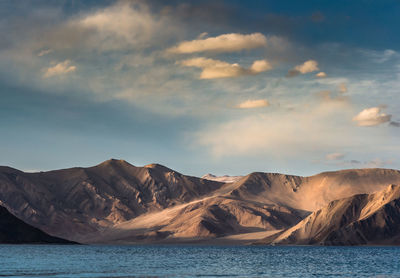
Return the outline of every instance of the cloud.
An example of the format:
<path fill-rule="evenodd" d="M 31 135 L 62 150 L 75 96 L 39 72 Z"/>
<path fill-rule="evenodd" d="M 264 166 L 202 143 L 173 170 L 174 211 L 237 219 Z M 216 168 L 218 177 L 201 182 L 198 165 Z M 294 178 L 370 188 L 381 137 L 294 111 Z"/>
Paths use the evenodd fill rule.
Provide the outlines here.
<path fill-rule="evenodd" d="M 353 121 L 357 122 L 358 127 L 359 126 L 376 126 L 390 121 L 392 116 L 381 112 L 382 107 L 374 107 L 370 108 L 367 108 L 363 110 L 357 115 L 353 118 Z"/>
<path fill-rule="evenodd" d="M 312 72 L 319 70 L 318 66 L 318 62 L 314 60 L 307 60 L 309 61 L 305 61 L 303 64 L 295 66 L 295 67 L 288 72 L 287 77 L 292 77 L 296 76 L 300 74 L 304 74 Z"/>
<path fill-rule="evenodd" d="M 76 71 L 76 66 L 72 65 L 70 60 L 65 60 L 65 61 L 58 63 L 55 65 L 46 69 L 44 75 L 42 76 L 46 78 L 51 77 L 57 75 L 62 75 Z"/>
<path fill-rule="evenodd" d="M 62 28 L 63 34 L 71 38 L 66 43 L 72 43 L 70 41 L 85 45 L 93 48 L 102 50 L 139 49 L 147 49 L 153 47 L 159 43 L 172 38 L 178 31 L 179 27 L 172 18 L 160 15 L 154 14 L 149 7 L 144 1 L 117 1 L 116 4 L 100 9 L 94 11 L 72 19 Z M 56 36 L 59 39 L 64 40 Z"/>
<path fill-rule="evenodd" d="M 267 45 L 267 39 L 263 34 L 259 33 L 255 33 L 246 35 L 242 34 L 234 33 L 229 34 L 224 34 L 216 37 L 212 37 L 204 39 L 198 39 L 190 41 L 186 41 L 182 42 L 176 46 L 166 50 L 171 53 L 176 53 L 183 54 L 205 52 L 234 52 L 239 51 L 245 49 L 250 49 L 262 47 Z"/>
<path fill-rule="evenodd" d="M 328 90 L 324 90 L 326 91 L 321 91 L 316 94 L 316 96 L 320 98 L 322 102 L 349 102 L 349 97 L 341 95 L 342 94 L 336 94 L 336 96 L 330 91 Z"/>
<path fill-rule="evenodd" d="M 315 75 L 315 76 L 319 78 L 323 78 L 327 77 L 327 74 L 324 72 L 320 72 Z"/>
<path fill-rule="evenodd" d="M 341 160 L 343 159 L 345 155 L 342 153 L 332 153 L 328 154 L 325 156 L 326 160 Z"/>
<path fill-rule="evenodd" d="M 41 57 L 46 55 L 54 51 L 51 49 L 43 49 L 45 50 L 41 50 L 37 55 L 37 56 Z"/>
<path fill-rule="evenodd" d="M 390 60 L 399 56 L 399 53 L 391 49 L 387 49 L 383 51 L 365 50 L 363 50 L 362 53 L 370 58 L 371 58 L 372 61 L 379 64 L 384 63 Z"/>
<path fill-rule="evenodd" d="M 347 86 L 345 83 L 341 83 L 340 85 L 339 83 L 339 92 L 343 94 L 347 92 L 348 91 Z"/>
<path fill-rule="evenodd" d="M 246 109 L 256 108 L 265 107 L 269 106 L 269 104 L 268 100 L 264 99 L 260 99 L 258 100 L 248 100 L 243 102 L 238 105 L 237 104 L 237 108 Z"/>
<path fill-rule="evenodd" d="M 253 73 L 260 73 L 266 71 L 273 69 L 272 68 L 271 64 L 268 61 L 264 60 L 256 60 L 258 61 L 254 61 L 250 68 L 250 71 Z"/>
<path fill-rule="evenodd" d="M 247 156 L 266 154 L 289 157 L 299 156 L 299 153 L 306 156 L 308 152 L 324 152 L 328 149 L 352 145 L 353 136 L 350 141 L 347 137 L 342 136 L 343 132 L 352 131 L 351 125 L 344 125 L 349 122 L 346 120 L 350 115 L 352 109 L 347 109 L 343 103 L 336 102 L 334 103 L 324 103 L 317 105 L 306 105 L 297 107 L 297 109 L 292 111 L 282 110 L 271 112 L 271 111 L 248 115 L 228 120 L 202 128 L 193 134 L 191 140 L 197 146 L 203 146 L 210 150 L 211 154 L 218 158 L 223 157 L 246 155 Z M 341 114 L 336 113 L 340 108 Z"/>
<path fill-rule="evenodd" d="M 387 165 L 393 164 L 393 161 L 391 160 L 383 160 L 379 158 L 375 158 L 374 160 L 368 161 L 364 163 L 366 168 L 379 168 L 383 167 Z"/>
<path fill-rule="evenodd" d="M 242 67 L 236 63 L 232 64 L 223 61 L 202 57 L 190 59 L 180 62 L 181 65 L 189 67 L 197 67 L 202 69 L 200 79 L 212 79 L 221 78 L 236 77 L 246 75 L 254 75 L 272 69 L 272 67 L 267 60 L 260 60 L 254 61 L 250 68 L 246 69 Z"/>

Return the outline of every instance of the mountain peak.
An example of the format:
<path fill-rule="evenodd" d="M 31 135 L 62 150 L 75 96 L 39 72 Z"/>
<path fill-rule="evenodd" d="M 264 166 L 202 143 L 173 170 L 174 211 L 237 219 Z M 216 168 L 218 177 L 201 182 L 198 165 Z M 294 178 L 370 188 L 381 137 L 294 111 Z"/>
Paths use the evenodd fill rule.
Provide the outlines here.
<path fill-rule="evenodd" d="M 116 159 L 113 158 L 109 159 L 97 165 L 99 166 L 116 165 L 128 165 L 133 166 L 133 165 L 122 159 Z"/>

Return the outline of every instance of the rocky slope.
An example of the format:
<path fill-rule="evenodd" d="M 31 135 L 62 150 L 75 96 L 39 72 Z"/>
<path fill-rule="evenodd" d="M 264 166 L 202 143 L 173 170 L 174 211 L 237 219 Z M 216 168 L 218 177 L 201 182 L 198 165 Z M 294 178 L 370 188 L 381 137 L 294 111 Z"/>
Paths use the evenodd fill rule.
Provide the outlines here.
<path fill-rule="evenodd" d="M 29 225 L 17 218 L 13 215 L 4 207 L 0 206 L 0 244 L 73 244 L 75 243 L 59 238 L 50 236 L 42 231 Z"/>
<path fill-rule="evenodd" d="M 226 236 L 278 230 L 294 225 L 303 219 L 308 213 L 303 211 L 276 205 L 267 205 L 250 201 L 233 199 L 220 196 L 210 197 L 166 209 L 158 212 L 145 214 L 126 222 L 115 225 L 97 234 L 92 234 L 84 242 L 93 243 L 128 243 L 147 242 L 157 240 L 164 240 L 170 242 L 184 242 L 205 241 L 214 238 L 221 238 Z"/>
<path fill-rule="evenodd" d="M 379 244 L 400 245 L 400 185 L 391 185 L 378 193 L 370 194 L 359 194 L 351 197 L 333 201 L 321 209 L 317 210 L 293 227 L 266 238 L 259 243 L 265 244 L 295 244 L 306 245 L 310 244 L 331 245 L 352 245 Z"/>
<path fill-rule="evenodd" d="M 387 169 L 353 169 L 331 172 L 326 172 L 309 177 L 304 177 L 272 173 L 253 173 L 243 178 L 232 185 L 230 195 L 235 197 L 254 200 L 266 203 L 271 203 L 284 205 L 295 208 L 310 211 L 314 211 L 326 205 L 331 201 L 342 198 L 349 197 L 356 194 L 371 193 L 384 189 L 389 184 L 400 184 L 400 171 Z"/>
<path fill-rule="evenodd" d="M 252 173 L 233 182 L 224 183 L 183 175 L 164 166 L 153 164 L 142 167 L 136 167 L 122 160 L 111 159 L 93 167 L 85 168 L 76 168 L 36 173 L 26 173 L 7 167 L 0 167 L 0 204 L 6 207 L 13 214 L 24 221 L 52 235 L 84 243 L 90 242 L 105 243 L 121 242 L 128 243 L 148 241 L 171 241 L 221 238 L 235 236 L 236 240 L 242 235 L 254 239 L 249 233 L 257 234 L 261 240 L 264 233 L 287 229 L 295 225 L 311 213 L 336 199 L 349 197 L 361 193 L 372 193 L 382 189 L 389 184 L 400 184 L 400 172 L 395 170 L 373 169 L 348 170 L 323 173 L 309 177 L 303 177 L 270 173 Z"/>
<path fill-rule="evenodd" d="M 221 187 L 224 184 L 183 175 L 160 165 L 155 164 L 142 167 L 136 167 L 122 160 L 111 159 L 91 168 L 74 168 L 47 172 L 33 173 L 26 173 L 7 167 L 0 167 L 0 203 L 7 207 L 12 213 L 24 221 L 53 235 L 78 241 L 83 236 L 103 228 L 123 222 L 148 212 L 161 210 L 167 207 L 188 202 L 206 195 Z"/>

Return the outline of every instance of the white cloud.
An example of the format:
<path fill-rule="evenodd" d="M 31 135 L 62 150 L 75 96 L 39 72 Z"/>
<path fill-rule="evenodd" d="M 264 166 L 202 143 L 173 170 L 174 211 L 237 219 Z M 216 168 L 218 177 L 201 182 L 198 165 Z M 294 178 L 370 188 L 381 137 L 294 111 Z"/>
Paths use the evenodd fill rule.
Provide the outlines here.
<path fill-rule="evenodd" d="M 339 160 L 343 159 L 345 155 L 342 153 L 332 153 L 328 154 L 325 156 L 326 160 Z"/>
<path fill-rule="evenodd" d="M 255 60 L 250 68 L 250 71 L 254 73 L 259 73 L 273 69 L 272 68 L 272 66 L 268 61 L 264 60 L 257 60 L 256 62 Z"/>
<path fill-rule="evenodd" d="M 231 64 L 230 63 L 214 59 L 207 58 L 201 57 L 181 61 L 180 64 L 184 66 L 191 67 L 197 67 L 202 69 L 200 79 L 211 79 L 232 77 L 236 77 L 246 75 L 254 75 L 272 69 L 272 67 L 267 60 L 261 60 L 255 61 L 249 69 L 245 69 L 238 64 L 237 63 Z"/>
<path fill-rule="evenodd" d="M 243 102 L 238 105 L 237 104 L 237 108 L 247 109 L 256 108 L 265 107 L 269 106 L 269 104 L 268 100 L 264 99 L 260 99 L 258 100 L 248 100 Z"/>
<path fill-rule="evenodd" d="M 324 72 L 320 72 L 315 75 L 315 76 L 319 78 L 323 78 L 327 77 L 327 74 Z"/>
<path fill-rule="evenodd" d="M 51 77 L 57 75 L 62 75 L 76 71 L 76 66 L 72 65 L 70 60 L 65 60 L 65 61 L 58 63 L 55 65 L 46 69 L 45 68 L 45 72 L 43 76 L 46 78 Z"/>
<path fill-rule="evenodd" d="M 190 41 L 185 41 L 172 48 L 168 49 L 168 52 L 173 53 L 180 53 L 182 54 L 187 53 L 210 52 L 232 52 L 239 51 L 245 49 L 250 49 L 262 47 L 267 45 L 267 39 L 263 34 L 259 33 L 247 34 L 249 35 L 234 33 L 229 34 L 224 34 L 216 37 L 212 37 L 204 39 L 198 39 Z"/>
<path fill-rule="evenodd" d="M 314 60 L 307 60 L 309 61 L 305 61 L 303 64 L 295 66 L 295 67 L 288 72 L 287 77 L 292 77 L 296 76 L 300 74 L 304 74 L 312 72 L 317 71 L 319 70 L 318 66 L 318 62 Z"/>
<path fill-rule="evenodd" d="M 302 74 L 311 73 L 309 72 L 317 71 L 318 69 L 318 63 L 314 60 L 308 60 L 302 64 L 295 67 L 294 69 L 298 71 Z"/>
<path fill-rule="evenodd" d="M 358 127 L 359 126 L 376 126 L 390 121 L 392 116 L 384 113 L 381 113 L 381 107 L 371 107 L 373 108 L 368 108 L 363 110 L 357 115 L 353 118 L 353 121 L 357 122 Z"/>

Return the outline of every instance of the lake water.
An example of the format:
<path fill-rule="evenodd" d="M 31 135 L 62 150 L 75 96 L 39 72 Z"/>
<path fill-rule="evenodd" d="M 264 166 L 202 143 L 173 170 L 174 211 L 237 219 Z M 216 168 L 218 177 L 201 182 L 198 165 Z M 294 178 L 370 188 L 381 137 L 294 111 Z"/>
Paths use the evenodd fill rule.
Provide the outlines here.
<path fill-rule="evenodd" d="M 228 246 L 70 246 L 48 245 L 0 245 L 0 277 L 7 277 L 339 277 L 400 277 L 400 247 L 311 247 L 241 246 L 234 247 Z"/>

